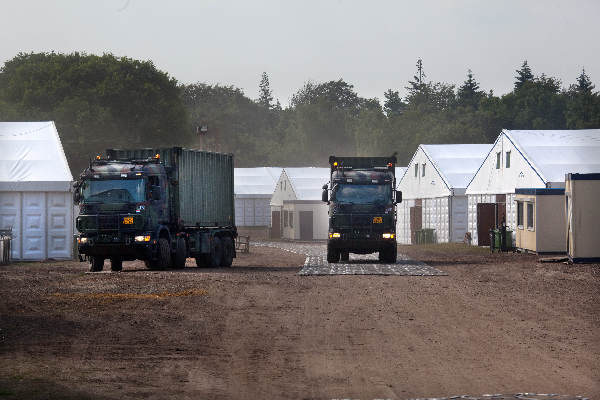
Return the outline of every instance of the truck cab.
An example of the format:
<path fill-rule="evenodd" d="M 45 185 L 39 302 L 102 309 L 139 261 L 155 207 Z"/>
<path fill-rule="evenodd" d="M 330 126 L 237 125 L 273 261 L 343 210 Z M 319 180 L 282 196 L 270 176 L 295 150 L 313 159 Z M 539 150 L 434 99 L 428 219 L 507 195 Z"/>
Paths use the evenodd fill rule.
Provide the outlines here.
<path fill-rule="evenodd" d="M 324 185 L 322 199 L 329 204 L 329 224 L 327 248 L 327 261 L 333 263 L 349 260 L 349 253 L 366 254 L 378 252 L 380 262 L 395 263 L 397 258 L 396 233 L 396 203 L 401 202 L 401 192 L 395 190 L 395 171 L 396 157 L 339 157 L 331 156 L 329 160 L 331 173 L 329 185 Z"/>
<path fill-rule="evenodd" d="M 76 220 L 76 226 L 79 232 L 78 241 L 79 254 L 89 257 L 93 270 L 99 270 L 105 259 L 110 259 L 112 270 L 121 270 L 123 261 L 139 259 L 149 262 L 159 257 L 160 238 L 169 235 L 170 208 L 168 203 L 169 195 L 168 177 L 165 168 L 159 161 L 159 157 L 143 160 L 121 161 L 96 159 L 81 175 L 75 186 L 75 202 L 79 204 L 80 213 Z"/>

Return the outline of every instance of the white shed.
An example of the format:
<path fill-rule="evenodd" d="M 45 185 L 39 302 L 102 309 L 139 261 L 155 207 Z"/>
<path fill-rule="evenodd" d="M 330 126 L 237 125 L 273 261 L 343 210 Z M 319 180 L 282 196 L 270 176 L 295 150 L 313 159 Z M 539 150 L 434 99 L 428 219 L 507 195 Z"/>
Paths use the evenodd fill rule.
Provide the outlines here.
<path fill-rule="evenodd" d="M 466 191 L 468 199 L 468 230 L 471 232 L 474 244 L 489 245 L 489 229 L 504 220 L 508 228 L 514 231 L 516 226 L 515 188 L 564 188 L 566 173 L 591 173 L 600 171 L 600 129 L 592 130 L 503 130 L 496 140 L 489 153 L 470 182 Z M 481 231 L 485 235 L 477 235 Z"/>
<path fill-rule="evenodd" d="M 237 227 L 268 227 L 271 221 L 270 202 L 278 180 L 282 172 L 282 168 L 276 167 L 260 167 L 256 168 L 234 168 L 235 217 L 235 223 Z"/>
<path fill-rule="evenodd" d="M 19 260 L 68 259 L 72 258 L 73 235 L 73 206 L 71 189 L 72 177 L 54 121 L 44 122 L 0 122 L 0 190 L 0 229 L 12 229 L 12 259 Z"/>
<path fill-rule="evenodd" d="M 330 180 L 330 168 L 324 168 L 306 167 L 304 168 L 284 168 L 279 179 L 271 201 L 272 225 L 272 237 L 282 237 L 288 239 L 310 240 L 327 239 L 328 223 L 328 205 L 321 201 L 322 186 Z"/>
<path fill-rule="evenodd" d="M 403 176 L 398 178 L 397 189 L 402 191 L 403 201 L 398 206 L 397 238 L 400 243 L 409 244 L 415 242 L 415 232 L 421 229 L 434 229 L 434 237 L 437 242 L 457 242 L 462 241 L 467 230 L 467 203 L 465 193 L 466 186 L 491 148 L 489 144 L 451 144 L 449 145 L 420 145 L 411 160 Z"/>

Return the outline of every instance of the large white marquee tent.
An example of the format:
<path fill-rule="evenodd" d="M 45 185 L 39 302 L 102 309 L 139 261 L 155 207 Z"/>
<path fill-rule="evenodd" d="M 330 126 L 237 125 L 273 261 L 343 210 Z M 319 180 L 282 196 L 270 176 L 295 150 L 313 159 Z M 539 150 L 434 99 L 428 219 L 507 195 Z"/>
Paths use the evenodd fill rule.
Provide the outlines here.
<path fill-rule="evenodd" d="M 255 168 L 234 168 L 235 217 L 235 222 L 237 227 L 268 227 L 271 221 L 270 202 L 278 180 L 282 172 L 282 168 L 274 167 L 259 167 Z"/>
<path fill-rule="evenodd" d="M 469 184 L 466 191 L 468 199 L 468 229 L 472 234 L 474 244 L 489 245 L 489 229 L 497 222 L 505 221 L 506 225 L 514 231 L 516 224 L 515 188 L 565 188 L 565 175 L 569 173 L 600 173 L 600 128 L 591 130 L 503 130 Z M 480 235 L 480 231 L 486 234 Z"/>
<path fill-rule="evenodd" d="M 409 244 L 415 241 L 415 232 L 421 229 L 434 229 L 434 234 L 437 242 L 455 242 L 462 241 L 467 230 L 467 201 L 465 193 L 466 186 L 491 148 L 489 144 L 453 144 L 449 145 L 420 145 L 411 160 L 403 175 L 398 178 L 397 189 L 403 192 L 403 201 L 398 206 L 397 238 L 399 243 Z"/>
<path fill-rule="evenodd" d="M 44 122 L 0 122 L 0 229 L 12 229 L 12 259 L 21 260 L 68 259 L 72 257 L 73 234 L 73 207 L 71 190 L 72 178 L 55 124 L 51 121 Z"/>

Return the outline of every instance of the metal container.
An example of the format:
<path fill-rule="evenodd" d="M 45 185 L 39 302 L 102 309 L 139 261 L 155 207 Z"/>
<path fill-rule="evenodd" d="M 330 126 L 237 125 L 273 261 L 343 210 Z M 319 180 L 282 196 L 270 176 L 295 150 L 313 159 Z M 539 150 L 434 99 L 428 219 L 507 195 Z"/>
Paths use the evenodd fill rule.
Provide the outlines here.
<path fill-rule="evenodd" d="M 176 218 L 182 220 L 185 226 L 195 226 L 210 227 L 214 226 L 225 227 L 234 226 L 234 174 L 233 155 L 229 154 L 187 149 L 179 147 L 170 148 L 151 148 L 127 150 L 109 149 L 106 152 L 109 159 L 145 159 L 159 154 L 161 162 L 167 167 L 167 171 L 172 181 L 170 199 Z"/>

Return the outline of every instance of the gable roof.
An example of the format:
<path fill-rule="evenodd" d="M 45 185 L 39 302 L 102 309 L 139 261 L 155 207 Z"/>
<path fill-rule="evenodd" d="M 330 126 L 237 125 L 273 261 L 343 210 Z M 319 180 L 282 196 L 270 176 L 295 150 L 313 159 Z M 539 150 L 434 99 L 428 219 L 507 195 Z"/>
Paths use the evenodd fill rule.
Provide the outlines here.
<path fill-rule="evenodd" d="M 42 122 L 0 122 L 0 176 L 0 189 L 9 190 L 69 190 L 71 181 L 73 180 L 61 142 L 55 125 L 53 121 L 44 121 Z"/>
<path fill-rule="evenodd" d="M 277 167 L 258 167 L 254 168 L 234 168 L 234 193 L 241 196 L 248 195 L 264 195 L 264 197 L 270 197 L 273 193 L 278 180 L 283 168 Z"/>
<path fill-rule="evenodd" d="M 523 155 L 545 183 L 552 182 L 564 182 L 566 173 L 589 173 L 600 172 L 600 129 L 589 129 L 585 130 L 503 130 L 502 132 L 515 146 Z"/>
<path fill-rule="evenodd" d="M 492 144 L 458 144 L 426 145 L 422 144 L 420 146 L 449 188 L 466 188 L 469 183 L 481 165 L 493 146 Z"/>
<path fill-rule="evenodd" d="M 292 185 L 293 190 L 296 195 L 297 200 L 321 200 L 322 186 L 330 180 L 330 168 L 304 167 L 300 168 L 285 168 L 284 170 Z"/>

